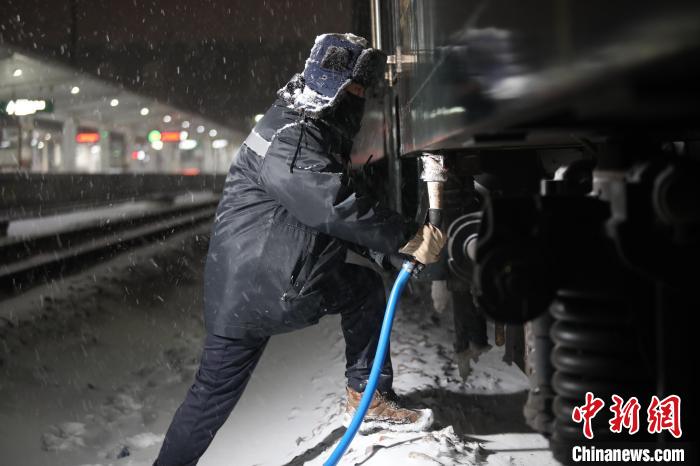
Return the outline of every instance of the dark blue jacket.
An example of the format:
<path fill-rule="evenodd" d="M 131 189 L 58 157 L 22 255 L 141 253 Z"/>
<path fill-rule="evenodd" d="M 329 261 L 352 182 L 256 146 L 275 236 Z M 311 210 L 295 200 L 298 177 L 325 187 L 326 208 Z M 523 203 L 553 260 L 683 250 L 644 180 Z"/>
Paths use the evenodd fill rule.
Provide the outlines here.
<path fill-rule="evenodd" d="M 232 338 L 268 335 L 285 332 L 312 324 L 328 311 L 328 302 L 353 276 L 340 276 L 348 246 L 394 254 L 416 230 L 417 226 L 400 215 L 379 205 L 375 199 L 355 192 L 349 169 L 349 156 L 354 135 L 348 133 L 338 118 L 318 119 L 304 118 L 279 99 L 267 112 L 241 147 L 229 170 L 213 227 L 205 271 L 204 301 L 206 328 L 211 333 Z"/>

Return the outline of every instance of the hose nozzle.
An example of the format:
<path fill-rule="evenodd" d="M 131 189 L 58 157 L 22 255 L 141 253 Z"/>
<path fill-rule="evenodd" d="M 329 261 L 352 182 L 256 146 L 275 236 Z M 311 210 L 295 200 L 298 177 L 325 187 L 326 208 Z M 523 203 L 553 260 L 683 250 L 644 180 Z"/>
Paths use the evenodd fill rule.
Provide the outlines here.
<path fill-rule="evenodd" d="M 427 153 L 424 153 L 421 157 L 423 168 L 421 179 L 427 183 L 427 187 L 429 200 L 429 222 L 434 225 L 439 227 L 442 219 L 442 196 L 444 183 L 447 181 L 447 170 L 444 165 L 444 156 Z"/>

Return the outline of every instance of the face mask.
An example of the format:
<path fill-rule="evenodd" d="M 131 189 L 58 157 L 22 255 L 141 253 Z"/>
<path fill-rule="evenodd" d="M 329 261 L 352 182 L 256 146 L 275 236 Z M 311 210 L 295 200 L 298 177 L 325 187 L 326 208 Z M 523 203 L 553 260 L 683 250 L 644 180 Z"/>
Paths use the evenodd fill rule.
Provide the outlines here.
<path fill-rule="evenodd" d="M 353 138 L 359 131 L 364 112 L 365 103 L 365 99 L 357 96 L 348 92 L 343 91 L 338 95 L 337 100 L 331 111 L 324 120 L 348 137 Z"/>

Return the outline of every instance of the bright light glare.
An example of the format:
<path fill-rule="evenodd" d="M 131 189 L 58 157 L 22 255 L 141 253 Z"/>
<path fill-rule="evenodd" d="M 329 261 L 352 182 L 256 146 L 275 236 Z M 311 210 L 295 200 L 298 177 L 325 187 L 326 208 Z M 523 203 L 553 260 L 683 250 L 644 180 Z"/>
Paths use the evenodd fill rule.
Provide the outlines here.
<path fill-rule="evenodd" d="M 115 98 L 110 101 L 110 105 L 111 107 L 115 107 L 119 105 L 119 100 Z"/>
<path fill-rule="evenodd" d="M 186 131 L 181 131 L 180 134 L 180 140 L 183 141 L 188 139 L 189 133 Z"/>
<path fill-rule="evenodd" d="M 215 138 L 218 133 L 217 130 L 213 129 L 211 129 L 208 134 L 209 134 L 209 136 L 213 138 L 214 136 Z"/>
<path fill-rule="evenodd" d="M 188 140 L 183 140 L 178 144 L 179 149 L 184 150 L 189 150 L 193 149 L 197 146 L 197 142 L 196 140 L 186 139 Z"/>
<path fill-rule="evenodd" d="M 155 150 L 162 150 L 163 146 L 164 145 L 162 141 L 158 140 L 151 142 L 151 147 Z"/>
<path fill-rule="evenodd" d="M 13 71 L 12 76 L 15 77 L 21 77 L 23 73 L 22 69 L 18 68 L 14 70 Z"/>
<path fill-rule="evenodd" d="M 229 142 L 225 139 L 217 139 L 212 141 L 212 148 L 217 149 L 219 149 L 227 147 L 228 143 Z"/>
<path fill-rule="evenodd" d="M 73 86 L 70 91 L 71 94 L 75 95 L 79 93 L 80 92 L 80 88 L 77 86 Z"/>
<path fill-rule="evenodd" d="M 146 116 L 148 115 L 150 111 L 147 107 L 143 107 L 142 109 L 141 107 L 140 113 L 142 116 Z"/>
<path fill-rule="evenodd" d="M 166 123 L 170 123 L 172 121 L 172 117 L 169 115 L 165 115 L 163 118 L 163 122 Z"/>
<path fill-rule="evenodd" d="M 46 101 L 41 100 L 18 99 L 9 101 L 6 106 L 5 111 L 8 115 L 22 116 L 34 114 L 38 111 L 42 111 L 46 109 Z"/>
<path fill-rule="evenodd" d="M 190 127 L 190 122 L 186 120 L 185 119 L 182 123 L 182 128 L 186 129 Z"/>
<path fill-rule="evenodd" d="M 262 114 L 259 114 L 255 115 L 254 119 L 255 123 L 257 123 L 262 119 L 264 115 Z"/>
<path fill-rule="evenodd" d="M 196 129 L 197 133 L 201 134 L 202 133 L 205 131 L 205 127 L 201 125 L 199 125 Z"/>

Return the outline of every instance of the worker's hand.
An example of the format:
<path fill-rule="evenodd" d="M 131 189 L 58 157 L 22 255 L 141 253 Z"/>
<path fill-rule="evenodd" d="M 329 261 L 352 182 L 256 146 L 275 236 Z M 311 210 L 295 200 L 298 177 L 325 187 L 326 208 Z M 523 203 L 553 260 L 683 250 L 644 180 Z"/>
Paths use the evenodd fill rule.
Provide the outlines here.
<path fill-rule="evenodd" d="M 398 252 L 412 256 L 419 262 L 424 265 L 433 263 L 437 261 L 446 241 L 446 238 L 443 232 L 432 224 L 427 224 L 422 226 L 413 238 L 404 246 Z"/>

